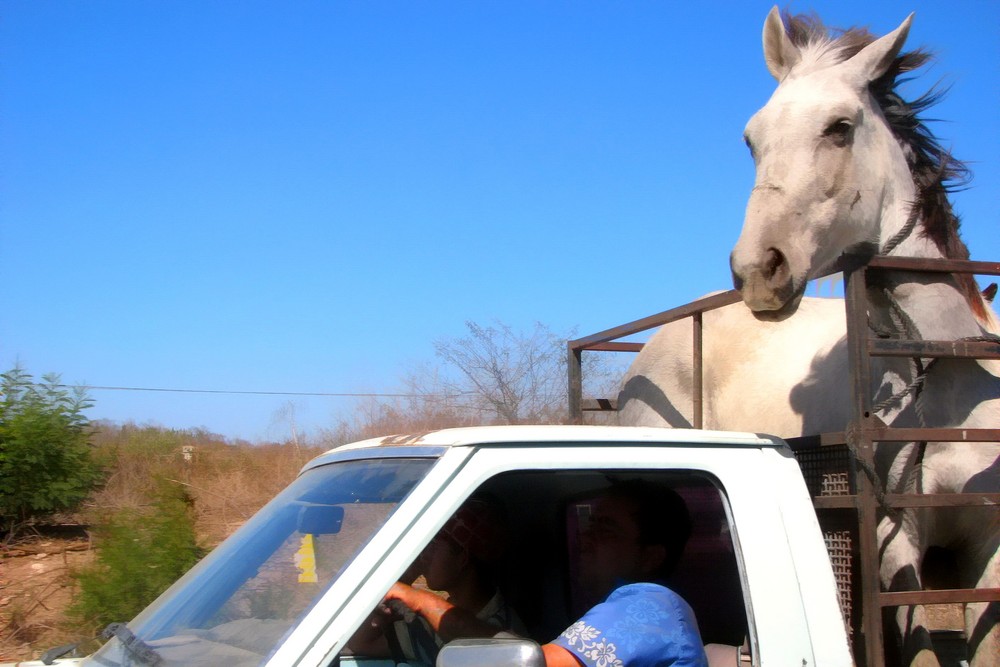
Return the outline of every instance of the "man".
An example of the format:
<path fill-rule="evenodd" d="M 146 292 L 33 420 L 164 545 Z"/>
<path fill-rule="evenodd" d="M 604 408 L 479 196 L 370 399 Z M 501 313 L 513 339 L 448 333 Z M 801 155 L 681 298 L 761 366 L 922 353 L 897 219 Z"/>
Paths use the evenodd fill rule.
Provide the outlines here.
<path fill-rule="evenodd" d="M 547 667 L 643 667 L 657 665 L 680 667 L 708 667 L 694 614 L 685 601 L 662 583 L 678 563 L 691 530 L 690 520 L 684 501 L 672 490 L 639 480 L 616 483 L 595 502 L 589 524 L 581 537 L 579 560 L 580 584 L 595 604 L 577 621 L 550 643 L 542 647 Z"/>
<path fill-rule="evenodd" d="M 589 524 L 582 534 L 579 558 L 580 583 L 595 605 L 556 639 L 542 647 L 547 667 L 645 667 L 660 666 L 683 667 L 708 667 L 694 614 L 686 602 L 662 583 L 679 561 L 691 530 L 690 520 L 684 501 L 673 490 L 643 481 L 617 482 L 596 500 Z M 496 628 L 485 625 L 468 613 L 433 594 L 396 585 L 387 593 L 387 599 L 400 599 L 426 619 L 433 628 L 449 638 L 495 636 Z"/>
<path fill-rule="evenodd" d="M 371 626 L 359 632 L 349 644 L 356 653 L 418 661 L 433 665 L 439 649 L 447 641 L 461 637 L 491 635 L 501 631 L 525 632 L 523 624 L 501 595 L 493 576 L 494 565 L 503 557 L 505 538 L 505 518 L 501 504 L 489 495 L 474 495 L 461 506 L 424 550 L 399 583 L 394 584 L 383 601 L 384 606 L 375 612 Z M 430 590 L 415 588 L 406 582 L 413 582 L 422 573 Z M 432 591 L 447 592 L 447 601 Z M 446 618 L 448 610 L 455 610 Z"/>

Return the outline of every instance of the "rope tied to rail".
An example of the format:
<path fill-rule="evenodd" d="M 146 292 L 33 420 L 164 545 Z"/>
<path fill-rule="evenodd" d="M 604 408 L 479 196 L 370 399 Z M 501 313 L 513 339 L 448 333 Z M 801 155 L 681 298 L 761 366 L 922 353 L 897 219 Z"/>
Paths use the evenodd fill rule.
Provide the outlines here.
<path fill-rule="evenodd" d="M 900 282 L 883 277 L 878 284 L 869 284 L 887 305 L 888 319 L 880 325 L 869 316 L 867 324 L 875 336 L 885 339 L 924 340 L 913 318 L 903 309 L 893 292 Z M 907 397 L 913 396 L 913 408 L 920 426 L 927 427 L 920 398 L 930 372 L 939 362 L 939 358 L 925 359 L 913 356 L 910 360 L 913 378 L 903 387 L 873 405 L 870 413 L 873 417 L 895 407 L 901 407 Z M 862 421 L 849 424 L 847 435 L 848 446 L 857 466 L 869 481 L 878 505 L 887 514 L 894 514 L 899 511 L 890 507 L 886 501 L 886 490 L 874 467 L 871 457 L 859 455 L 859 445 L 862 441 Z M 879 254 L 888 255 L 913 233 L 919 218 L 920 206 L 914 201 L 905 224 L 880 249 Z M 953 342 L 985 342 L 1000 344 L 1000 336 L 986 332 L 979 335 L 960 338 Z M 922 464 L 928 443 L 924 441 L 914 441 L 915 449 L 911 464 L 918 467 Z"/>

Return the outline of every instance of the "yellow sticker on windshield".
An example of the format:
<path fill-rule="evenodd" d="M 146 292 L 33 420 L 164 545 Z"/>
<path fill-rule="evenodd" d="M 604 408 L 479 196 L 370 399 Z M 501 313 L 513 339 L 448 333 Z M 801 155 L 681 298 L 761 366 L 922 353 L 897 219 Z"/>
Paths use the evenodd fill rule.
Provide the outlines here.
<path fill-rule="evenodd" d="M 301 539 L 301 545 L 299 549 L 295 554 L 294 559 L 295 564 L 299 571 L 298 580 L 299 583 L 318 583 L 314 546 L 312 534 L 305 534 Z"/>

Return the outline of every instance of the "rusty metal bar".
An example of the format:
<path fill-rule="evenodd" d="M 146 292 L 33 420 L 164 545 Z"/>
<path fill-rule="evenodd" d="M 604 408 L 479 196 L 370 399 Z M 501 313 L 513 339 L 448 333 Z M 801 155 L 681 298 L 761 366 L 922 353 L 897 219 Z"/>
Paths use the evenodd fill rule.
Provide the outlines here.
<path fill-rule="evenodd" d="M 702 312 L 722 307 L 740 301 L 740 294 L 734 290 L 729 290 L 700 299 L 676 308 L 672 309 L 613 328 L 571 341 L 567 344 L 574 349 L 591 349 L 595 344 L 604 343 L 648 330 L 670 322 L 688 317 L 697 312 Z"/>
<path fill-rule="evenodd" d="M 581 407 L 583 411 L 599 412 L 604 411 L 617 411 L 618 407 L 617 398 L 599 398 L 597 399 L 583 399 Z"/>
<path fill-rule="evenodd" d="M 644 343 L 632 342 L 605 342 L 592 345 L 582 349 L 589 351 L 633 352 L 639 352 L 644 347 Z"/>
<path fill-rule="evenodd" d="M 809 450 L 824 447 L 840 445 L 845 445 L 847 442 L 845 432 L 842 431 L 838 432 L 830 432 L 805 436 L 801 436 L 784 439 L 793 451 Z"/>
<path fill-rule="evenodd" d="M 693 375 L 692 381 L 693 423 L 694 428 L 703 429 L 703 312 L 692 313 L 693 359 L 692 371 Z"/>
<path fill-rule="evenodd" d="M 573 424 L 582 424 L 583 419 L 582 402 L 582 350 L 573 347 L 572 342 L 567 345 L 568 416 L 568 423 Z"/>
<path fill-rule="evenodd" d="M 897 357 L 958 358 L 1000 359 L 1000 342 L 966 341 L 933 341 L 911 340 L 869 339 L 867 343 L 868 353 L 874 356 Z"/>
<path fill-rule="evenodd" d="M 884 501 L 887 506 L 898 508 L 915 507 L 950 507 L 985 506 L 1000 507 L 1000 493 L 972 493 L 912 494 L 887 494 Z"/>
<path fill-rule="evenodd" d="M 868 266 L 872 268 L 891 270 L 906 270 L 945 273 L 965 273 L 987 275 L 1000 275 L 1000 262 L 993 262 L 947 259 L 935 259 L 893 256 L 874 256 L 868 262 Z"/>
<path fill-rule="evenodd" d="M 694 424 L 700 428 L 702 423 L 701 358 L 701 324 L 703 312 L 738 302 L 741 296 L 734 289 L 700 299 L 672 309 L 588 336 L 567 342 L 568 356 L 568 423 L 582 423 L 584 411 L 617 410 L 617 399 L 597 399 L 584 402 L 582 398 L 582 351 L 640 352 L 644 344 L 635 342 L 617 342 L 617 339 L 645 331 L 689 316 L 696 320 L 694 369 L 696 375 Z"/>
<path fill-rule="evenodd" d="M 917 441 L 938 442 L 1000 442 L 1000 429 L 974 428 L 926 428 L 900 428 L 888 426 L 874 426 L 865 430 L 873 442 L 913 442 Z M 846 432 L 829 432 L 820 434 L 790 438 L 785 439 L 793 451 L 807 450 L 846 444 Z"/>
<path fill-rule="evenodd" d="M 1000 507 L 1000 493 L 950 493 L 948 494 L 888 494 L 883 497 L 883 506 L 897 508 L 919 507 L 923 508 L 934 507 Z M 816 496 L 812 498 L 814 509 L 849 509 L 857 507 L 858 497 L 853 494 L 832 496 Z"/>
<path fill-rule="evenodd" d="M 866 269 L 861 267 L 844 270 L 845 283 L 847 338 L 850 369 L 853 415 L 847 437 L 856 474 L 857 493 L 855 503 L 858 516 L 858 531 L 862 608 L 861 632 L 864 636 L 866 663 L 869 667 L 884 665 L 884 642 L 879 594 L 881 590 L 877 536 L 877 511 L 873 482 L 865 471 L 874 471 L 873 441 L 867 433 L 871 424 L 870 361 L 864 341 L 868 338 L 867 316 Z"/>
<path fill-rule="evenodd" d="M 880 596 L 881 606 L 905 606 L 921 604 L 946 604 L 966 602 L 991 602 L 1000 601 L 1000 588 L 982 588 L 978 589 L 955 589 L 912 591 L 882 592 Z"/>
<path fill-rule="evenodd" d="M 814 509 L 848 509 L 855 510 L 857 506 L 855 495 L 840 495 L 838 496 L 815 496 L 812 498 Z"/>
<path fill-rule="evenodd" d="M 922 441 L 931 442 L 1000 442 L 1000 429 L 956 428 L 895 428 L 887 426 L 880 426 L 868 430 L 871 440 L 878 442 L 918 442 Z"/>

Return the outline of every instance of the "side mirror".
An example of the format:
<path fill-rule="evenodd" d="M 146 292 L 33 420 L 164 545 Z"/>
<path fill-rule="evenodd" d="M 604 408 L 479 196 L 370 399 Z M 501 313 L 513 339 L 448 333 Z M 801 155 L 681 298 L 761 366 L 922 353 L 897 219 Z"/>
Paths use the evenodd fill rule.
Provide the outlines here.
<path fill-rule="evenodd" d="M 326 535 L 340 533 L 345 512 L 342 506 L 334 505 L 306 504 L 300 508 L 297 520 L 297 531 L 304 534 Z"/>
<path fill-rule="evenodd" d="M 489 638 L 487 639 L 460 639 L 447 643 L 439 652 L 436 662 L 436 667 L 545 667 L 545 659 L 540 646 L 530 639 L 514 638 Z"/>

